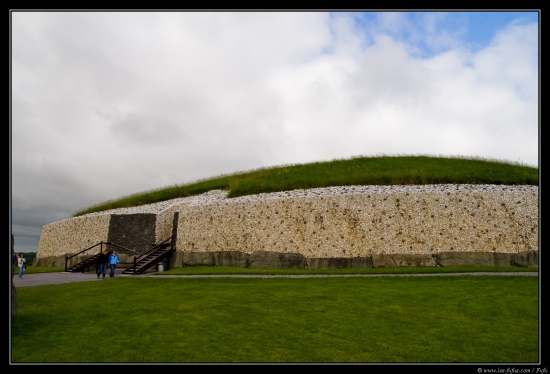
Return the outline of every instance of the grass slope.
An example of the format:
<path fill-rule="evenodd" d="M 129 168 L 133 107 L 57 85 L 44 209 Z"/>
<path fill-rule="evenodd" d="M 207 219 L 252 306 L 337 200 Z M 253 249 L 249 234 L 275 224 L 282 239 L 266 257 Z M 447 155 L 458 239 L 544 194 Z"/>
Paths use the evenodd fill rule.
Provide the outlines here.
<path fill-rule="evenodd" d="M 357 157 L 349 159 L 281 166 L 256 170 L 211 178 L 184 185 L 171 186 L 107 201 L 75 213 L 74 217 L 107 210 L 144 205 L 172 199 L 191 196 L 217 189 L 228 190 L 228 197 L 235 197 L 263 193 L 336 186 L 367 185 L 412 185 L 435 184 L 480 184 L 513 185 L 539 185 L 539 169 L 515 163 L 475 158 L 412 156 L 379 156 L 377 157 Z"/>

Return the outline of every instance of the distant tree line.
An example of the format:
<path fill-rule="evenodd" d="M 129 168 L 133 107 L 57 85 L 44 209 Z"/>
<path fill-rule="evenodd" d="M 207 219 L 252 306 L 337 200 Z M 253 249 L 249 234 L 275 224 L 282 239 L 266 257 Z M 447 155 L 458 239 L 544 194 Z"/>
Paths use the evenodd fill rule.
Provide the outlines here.
<path fill-rule="evenodd" d="M 22 252 L 24 254 L 26 261 L 27 266 L 32 265 L 33 262 L 36 257 L 37 253 L 38 252 Z M 21 253 L 20 252 L 16 252 L 19 253 Z"/>

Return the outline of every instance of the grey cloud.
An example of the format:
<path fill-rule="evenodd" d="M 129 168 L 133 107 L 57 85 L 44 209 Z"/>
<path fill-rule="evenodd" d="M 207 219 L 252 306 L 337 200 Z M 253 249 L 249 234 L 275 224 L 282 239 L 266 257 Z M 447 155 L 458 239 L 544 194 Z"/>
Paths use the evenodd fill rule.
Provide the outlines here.
<path fill-rule="evenodd" d="M 13 12 L 12 24 L 11 221 L 16 238 L 35 238 L 43 225 L 65 218 L 79 210 L 104 201 L 173 184 L 181 184 L 218 175 L 264 167 L 381 153 L 464 154 L 518 160 L 538 166 L 538 46 L 537 25 L 514 24 L 498 33 L 494 43 L 470 52 L 458 33 L 444 33 L 445 23 L 438 20 L 421 25 L 402 14 L 357 26 L 354 15 L 345 13 L 303 12 L 215 13 L 201 12 Z M 415 49 L 429 43 L 446 52 L 420 58 Z M 439 40 L 429 40 L 426 30 L 446 36 Z M 417 33 L 409 40 L 405 37 L 414 29 Z"/>

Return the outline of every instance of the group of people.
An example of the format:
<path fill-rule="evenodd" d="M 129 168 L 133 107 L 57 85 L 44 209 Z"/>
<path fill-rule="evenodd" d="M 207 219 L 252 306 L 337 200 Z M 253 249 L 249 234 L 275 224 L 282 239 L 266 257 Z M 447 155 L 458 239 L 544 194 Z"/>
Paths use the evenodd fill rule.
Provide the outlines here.
<path fill-rule="evenodd" d="M 96 271 L 98 280 L 102 275 L 102 279 L 106 279 L 106 270 L 108 264 L 110 268 L 109 278 L 114 278 L 116 267 L 119 262 L 119 258 L 116 251 L 108 251 L 106 248 L 99 256 L 97 262 L 97 269 Z"/>
<path fill-rule="evenodd" d="M 26 261 L 25 257 L 23 253 L 19 253 L 14 255 L 13 264 L 18 266 L 18 275 L 21 280 L 26 270 Z"/>
<path fill-rule="evenodd" d="M 119 257 L 116 251 L 109 251 L 105 249 L 98 258 L 96 271 L 98 279 L 99 279 L 101 275 L 104 280 L 106 277 L 106 270 L 108 264 L 110 268 L 109 278 L 114 278 L 116 267 L 119 262 Z M 18 267 L 18 275 L 21 280 L 26 270 L 26 261 L 25 257 L 23 253 L 19 253 L 14 255 L 13 260 L 13 265 Z"/>

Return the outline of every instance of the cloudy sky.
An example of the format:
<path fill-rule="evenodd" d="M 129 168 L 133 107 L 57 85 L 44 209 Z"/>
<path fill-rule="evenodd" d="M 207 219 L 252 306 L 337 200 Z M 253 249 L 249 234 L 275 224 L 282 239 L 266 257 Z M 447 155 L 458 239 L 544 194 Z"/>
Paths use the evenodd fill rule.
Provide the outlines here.
<path fill-rule="evenodd" d="M 421 155 L 481 157 L 539 166 L 539 13 L 535 11 L 501 12 L 190 12 L 46 12 L 11 11 L 11 167 L 10 182 L 11 224 L 17 251 L 36 251 L 43 225 L 72 217 L 73 213 L 98 203 L 136 193 L 236 172 L 264 167 L 375 155 Z"/>

